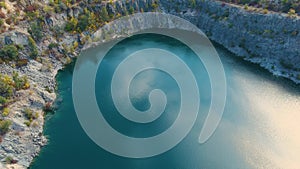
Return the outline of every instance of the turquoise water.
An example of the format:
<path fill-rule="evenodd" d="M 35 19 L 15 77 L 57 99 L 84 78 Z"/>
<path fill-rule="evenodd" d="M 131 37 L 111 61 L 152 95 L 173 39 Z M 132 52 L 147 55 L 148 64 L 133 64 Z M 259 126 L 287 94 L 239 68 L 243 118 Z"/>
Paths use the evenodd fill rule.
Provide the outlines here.
<path fill-rule="evenodd" d="M 201 97 L 201 104 L 198 118 L 191 132 L 182 142 L 168 152 L 154 157 L 142 159 L 133 159 L 116 156 L 98 147 L 85 133 L 79 123 L 73 106 L 71 89 L 72 81 L 73 65 L 69 65 L 57 75 L 58 87 L 58 101 L 59 106 L 54 115 L 49 116 L 45 126 L 44 134 L 49 137 L 49 144 L 43 148 L 40 154 L 35 160 L 30 168 L 35 169 L 82 169 L 86 168 L 107 169 L 157 169 L 161 168 L 172 169 L 218 169 L 253 168 L 270 166 L 279 167 L 278 158 L 273 155 L 279 153 L 283 161 L 283 155 L 290 157 L 300 149 L 288 150 L 288 146 L 274 141 L 273 135 L 280 135 L 272 122 L 278 118 L 271 116 L 280 109 L 269 109 L 273 102 L 261 106 L 252 99 L 258 96 L 263 100 L 280 96 L 285 99 L 279 100 L 279 104 L 294 104 L 294 109 L 286 110 L 285 114 L 292 114 L 296 121 L 299 117 L 295 111 L 300 109 L 299 99 L 300 93 L 299 87 L 285 80 L 275 78 L 258 67 L 233 58 L 232 54 L 217 46 L 217 50 L 225 67 L 228 86 L 228 95 L 223 119 L 213 136 L 205 144 L 199 144 L 198 139 L 204 120 L 207 114 L 210 102 L 210 87 L 208 75 L 201 61 L 183 44 L 168 37 L 153 35 L 139 35 L 121 42 L 110 51 L 99 67 L 96 83 L 96 94 L 99 107 L 102 111 L 105 118 L 113 128 L 120 132 L 133 137 L 148 137 L 160 133 L 170 126 L 177 116 L 180 100 L 179 88 L 173 78 L 163 72 L 155 70 L 149 70 L 139 73 L 132 82 L 130 89 L 130 97 L 134 106 L 141 111 L 149 108 L 149 103 L 147 99 L 149 91 L 154 88 L 159 88 L 166 92 L 168 103 L 164 114 L 155 122 L 148 124 L 138 124 L 128 121 L 119 114 L 113 105 L 110 93 L 110 84 L 113 72 L 118 64 L 129 54 L 135 51 L 150 47 L 162 48 L 173 52 L 187 63 L 196 76 Z M 261 90 L 266 91 L 263 98 L 256 93 Z M 283 146 L 286 151 L 276 151 Z M 293 162 L 297 164 L 297 155 Z M 267 123 L 269 119 L 273 121 Z M 296 140 L 294 136 L 290 137 Z M 106 79 L 101 81 L 98 79 Z"/>

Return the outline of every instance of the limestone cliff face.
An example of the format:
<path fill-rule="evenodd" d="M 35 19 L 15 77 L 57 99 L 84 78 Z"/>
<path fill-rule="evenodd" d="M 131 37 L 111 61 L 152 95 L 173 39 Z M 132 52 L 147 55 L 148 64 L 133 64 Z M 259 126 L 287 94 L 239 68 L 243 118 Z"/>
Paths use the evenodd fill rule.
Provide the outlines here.
<path fill-rule="evenodd" d="M 288 17 L 287 15 L 268 12 L 268 14 L 264 14 L 256 11 L 246 10 L 240 7 L 216 1 L 206 0 L 196 1 L 196 5 L 192 5 L 191 1 L 179 0 L 161 0 L 160 2 L 162 10 L 168 13 L 178 15 L 190 21 L 198 26 L 212 40 L 220 44 L 235 54 L 247 60 L 258 64 L 276 75 L 286 77 L 297 83 L 300 83 L 300 17 Z"/>
<path fill-rule="evenodd" d="M 124 14 L 129 11 L 132 6 L 135 11 L 152 11 L 154 5 L 158 5 L 162 12 L 176 15 L 188 20 L 200 28 L 210 39 L 224 47 L 236 55 L 250 62 L 256 63 L 265 68 L 277 76 L 287 77 L 297 83 L 300 83 L 300 17 L 289 17 L 288 15 L 265 11 L 247 7 L 245 10 L 243 7 L 211 0 L 196 0 L 193 5 L 193 0 L 138 0 L 124 1 L 120 0 L 115 2 L 115 5 L 107 4 L 109 14 L 119 13 Z"/>

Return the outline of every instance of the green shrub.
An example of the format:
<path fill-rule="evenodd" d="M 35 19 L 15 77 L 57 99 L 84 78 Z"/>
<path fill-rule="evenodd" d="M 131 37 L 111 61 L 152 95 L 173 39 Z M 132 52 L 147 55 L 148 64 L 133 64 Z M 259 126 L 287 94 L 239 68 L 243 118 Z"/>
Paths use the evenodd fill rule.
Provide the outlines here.
<path fill-rule="evenodd" d="M 2 103 L 4 103 L 8 100 L 5 99 L 12 97 L 13 96 L 14 86 L 13 88 L 13 83 L 12 79 L 8 76 L 7 75 L 3 76 L 4 75 L 0 74 L 0 94 L 2 98 L 0 99 Z"/>
<path fill-rule="evenodd" d="M 13 158 L 11 156 L 7 156 L 5 159 L 6 164 L 12 164 Z"/>
<path fill-rule="evenodd" d="M 54 11 L 53 7 L 46 5 L 43 7 L 43 11 L 48 14 L 50 14 L 54 12 Z"/>
<path fill-rule="evenodd" d="M 0 28 L 4 23 L 3 18 L 2 20 L 0 17 Z"/>
<path fill-rule="evenodd" d="M 133 6 L 130 6 L 129 11 L 130 14 L 133 14 L 134 13 L 134 9 Z"/>
<path fill-rule="evenodd" d="M 262 13 L 263 11 L 263 14 L 268 14 L 269 10 L 268 12 L 268 9 L 263 9 Z"/>
<path fill-rule="evenodd" d="M 39 41 L 41 40 L 43 36 L 42 29 L 42 25 L 38 22 L 32 22 L 30 26 L 30 28 L 29 32 L 35 41 Z"/>
<path fill-rule="evenodd" d="M 31 123 L 31 121 L 25 121 L 24 124 L 28 127 L 30 127 Z"/>
<path fill-rule="evenodd" d="M 0 10 L 2 8 L 7 9 L 7 7 L 6 3 L 2 1 L 1 3 L 0 1 Z"/>
<path fill-rule="evenodd" d="M 36 43 L 33 38 L 29 37 L 28 38 L 28 43 L 30 51 L 29 56 L 34 59 L 36 59 L 36 58 L 38 55 L 38 49 Z"/>
<path fill-rule="evenodd" d="M 9 108 L 5 107 L 7 108 L 4 108 L 2 114 L 4 117 L 8 116 L 10 112 Z"/>
<path fill-rule="evenodd" d="M 291 8 L 288 13 L 289 16 L 296 16 L 297 15 L 295 10 Z"/>
<path fill-rule="evenodd" d="M 30 87 L 27 76 L 25 76 L 19 77 L 19 74 L 17 72 L 13 72 L 13 77 L 14 85 L 16 89 L 17 90 L 26 89 Z"/>
<path fill-rule="evenodd" d="M 28 60 L 26 59 L 18 59 L 16 62 L 16 66 L 20 67 L 23 66 L 27 65 L 28 64 Z"/>
<path fill-rule="evenodd" d="M 195 8 L 196 6 L 196 0 L 189 0 L 189 3 L 190 7 Z"/>
<path fill-rule="evenodd" d="M 4 45 L 0 50 L 0 57 L 3 58 L 15 60 L 18 58 L 18 50 L 16 46 L 11 44 L 12 45 Z"/>
<path fill-rule="evenodd" d="M 79 21 L 75 18 L 73 17 L 68 21 L 67 22 L 65 26 L 65 31 L 71 32 L 76 30 L 78 22 Z"/>
<path fill-rule="evenodd" d="M 158 7 L 158 3 L 156 1 L 152 3 L 151 6 L 153 10 L 156 10 Z"/>
<path fill-rule="evenodd" d="M 50 50 L 59 46 L 59 44 L 57 43 L 50 43 L 48 46 L 48 47 Z"/>
<path fill-rule="evenodd" d="M 82 32 L 82 31 L 86 30 L 86 29 L 89 25 L 89 15 L 83 14 L 84 15 L 80 15 L 78 18 L 78 25 L 77 25 L 79 30 Z"/>
<path fill-rule="evenodd" d="M 32 110 L 28 108 L 25 108 L 23 112 L 25 116 L 30 122 L 33 121 L 33 120 L 38 118 L 39 114 L 36 112 L 35 112 Z"/>
<path fill-rule="evenodd" d="M 6 98 L 2 96 L 0 96 L 0 104 L 3 105 L 4 105 L 8 102 Z"/>
<path fill-rule="evenodd" d="M 10 125 L 11 127 L 12 122 L 9 120 L 0 120 L 0 134 L 2 135 L 8 132 L 9 130 Z"/>
<path fill-rule="evenodd" d="M 63 29 L 60 27 L 56 25 L 54 25 L 54 26 L 50 28 L 53 33 L 55 38 L 59 38 L 62 37 L 63 33 L 64 33 L 64 29 Z"/>
<path fill-rule="evenodd" d="M 106 7 L 102 7 L 100 15 L 103 22 L 104 21 L 105 22 L 109 20 L 109 17 Z"/>
<path fill-rule="evenodd" d="M 29 11 L 25 12 L 25 13 L 27 20 L 32 21 L 33 21 L 41 17 L 40 13 L 37 11 Z"/>

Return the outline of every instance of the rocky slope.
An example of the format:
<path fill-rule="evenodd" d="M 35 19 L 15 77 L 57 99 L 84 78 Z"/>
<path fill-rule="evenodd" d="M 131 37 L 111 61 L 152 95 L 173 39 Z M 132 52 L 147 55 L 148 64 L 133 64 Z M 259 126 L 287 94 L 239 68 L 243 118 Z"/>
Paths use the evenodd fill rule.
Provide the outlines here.
<path fill-rule="evenodd" d="M 300 18 L 295 16 L 290 18 L 287 14 L 282 14 L 271 12 L 264 14 L 265 11 L 249 7 L 245 9 L 241 7 L 216 1 L 198 1 L 193 8 L 189 1 L 179 0 L 174 0 L 172 1 L 161 1 L 163 10 L 172 14 L 178 15 L 192 22 L 205 32 L 210 39 L 220 44 L 233 53 L 245 60 L 258 64 L 274 74 L 275 75 L 285 77 L 290 79 L 297 83 L 300 83 Z"/>
<path fill-rule="evenodd" d="M 1 46 L 11 44 L 23 46 L 19 51 L 19 58 L 27 60 L 26 64 L 15 67 L 19 64 L 14 61 L 0 64 L 0 73 L 10 75 L 14 71 L 18 71 L 20 75 L 27 75 L 31 84 L 30 90 L 19 90 L 17 101 L 9 105 L 11 112 L 9 116 L 0 118 L 10 119 L 13 123 L 8 133 L 3 137 L 0 147 L 0 168 L 8 167 L 25 168 L 29 166 L 31 162 L 46 142 L 46 138 L 41 134 L 44 122 L 42 111 L 46 103 L 52 103 L 57 96 L 53 93 L 55 86 L 55 73 L 79 53 L 85 43 L 91 40 L 92 35 L 102 24 L 88 25 L 83 31 L 81 27 L 70 27 L 71 32 L 66 32 L 64 28 L 67 22 L 74 26 L 72 21 L 81 21 L 82 14 L 91 16 L 95 15 L 104 21 L 108 22 L 121 16 L 136 12 L 144 12 L 156 10 L 181 16 L 192 22 L 207 34 L 209 38 L 223 46 L 241 58 L 259 64 L 276 75 L 286 77 L 297 83 L 300 83 L 300 21 L 298 17 L 292 17 L 282 14 L 273 13 L 263 14 L 258 10 L 250 8 L 245 9 L 241 7 L 214 1 L 196 1 L 176 0 L 141 0 L 98 2 L 90 0 L 78 1 L 73 1 L 69 4 L 60 3 L 52 5 L 50 10 L 44 7 L 49 5 L 49 1 L 22 1 L 18 4 L 6 0 L 7 8 L 0 11 L 8 16 L 13 16 L 9 11 L 20 11 L 19 17 L 24 19 L 12 24 L 4 23 L 5 31 L 0 36 Z M 26 11 L 34 12 L 39 11 L 38 17 L 42 24 L 42 37 L 36 40 L 36 47 L 38 55 L 34 60 L 30 56 L 32 51 L 29 45 L 29 39 L 39 35 L 30 33 L 32 21 L 26 20 Z M 24 116 L 21 112 L 24 107 L 29 107 L 42 115 L 36 120 L 37 125 L 28 127 L 24 124 L 25 120 Z M 5 159 L 8 155 L 18 162 L 12 165 L 6 165 Z M 107 12 L 107 16 L 102 16 Z M 23 8 L 18 6 L 22 4 Z"/>

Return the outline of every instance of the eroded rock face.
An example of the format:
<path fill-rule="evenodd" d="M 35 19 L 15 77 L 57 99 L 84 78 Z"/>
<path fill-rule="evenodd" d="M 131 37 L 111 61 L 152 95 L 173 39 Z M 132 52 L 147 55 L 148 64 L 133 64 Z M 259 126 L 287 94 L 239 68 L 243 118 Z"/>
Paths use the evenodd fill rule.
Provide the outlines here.
<path fill-rule="evenodd" d="M 282 14 L 269 12 L 269 14 L 263 14 L 259 12 L 247 11 L 240 7 L 226 4 L 214 1 L 197 1 L 197 4 L 195 8 L 191 7 L 188 1 L 181 0 L 167 1 L 160 0 L 160 4 L 164 11 L 173 14 L 177 15 L 186 19 L 197 25 L 200 29 L 206 33 L 210 39 L 220 44 L 238 56 L 254 63 L 256 63 L 272 72 L 273 74 L 289 78 L 295 82 L 300 83 L 299 75 L 300 73 L 300 21 L 299 17 L 292 18 Z"/>
<path fill-rule="evenodd" d="M 38 155 L 41 147 L 47 143 L 47 139 L 42 135 L 44 122 L 43 115 L 44 114 L 43 109 L 44 105 L 48 102 L 53 102 L 56 97 L 55 93 L 50 93 L 44 89 L 47 86 L 55 86 L 55 79 L 56 71 L 62 67 L 59 62 L 54 69 L 50 71 L 43 72 L 39 71 L 43 65 L 36 61 L 31 60 L 28 64 L 20 69 L 16 69 L 10 66 L 3 64 L 0 65 L 0 73 L 7 74 L 12 74 L 13 71 L 17 71 L 21 76 L 26 75 L 29 80 L 31 85 L 30 89 L 26 90 L 21 90 L 17 92 L 18 97 L 19 101 L 16 102 L 11 105 L 9 105 L 10 113 L 8 117 L 12 122 L 11 131 L 6 134 L 1 143 L 0 148 L 0 156 L 1 162 L 5 162 L 5 157 L 12 157 L 12 159 L 17 161 L 17 164 L 12 165 L 8 165 L 5 167 L 9 168 L 13 167 L 18 168 L 25 168 L 29 166 L 34 157 Z M 29 127 L 24 124 L 27 119 L 24 116 L 22 112 L 25 108 L 29 108 L 35 112 L 39 114 L 38 118 L 34 121 L 30 127 Z"/>

